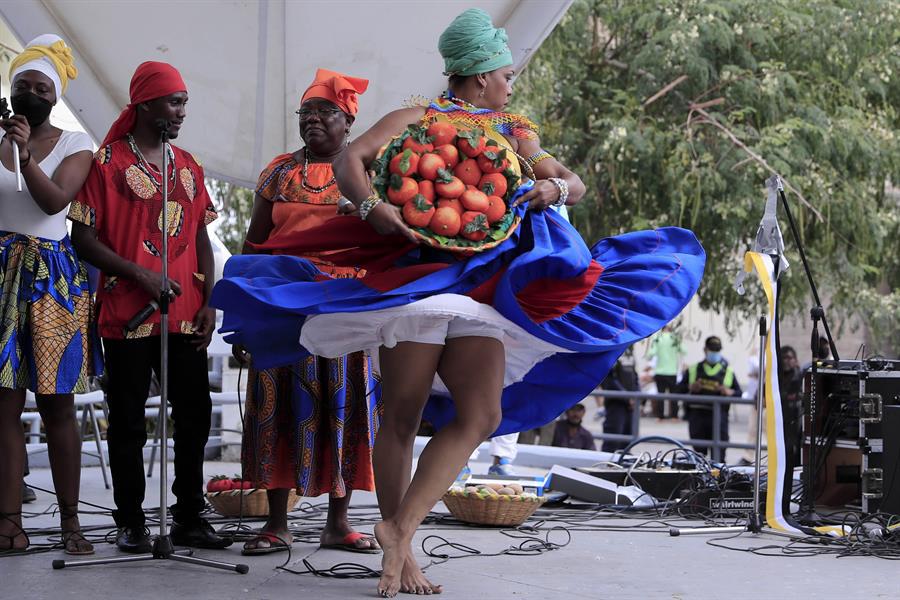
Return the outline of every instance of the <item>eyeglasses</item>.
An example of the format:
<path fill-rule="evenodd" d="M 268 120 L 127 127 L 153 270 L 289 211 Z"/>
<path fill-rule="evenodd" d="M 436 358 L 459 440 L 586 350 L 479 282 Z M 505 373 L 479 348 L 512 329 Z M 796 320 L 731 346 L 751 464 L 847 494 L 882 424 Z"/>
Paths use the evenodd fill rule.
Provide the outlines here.
<path fill-rule="evenodd" d="M 342 110 L 331 108 L 321 108 L 317 109 L 300 109 L 294 112 L 300 119 L 304 121 L 310 119 L 315 114 L 322 120 L 330 119 L 343 112 Z"/>

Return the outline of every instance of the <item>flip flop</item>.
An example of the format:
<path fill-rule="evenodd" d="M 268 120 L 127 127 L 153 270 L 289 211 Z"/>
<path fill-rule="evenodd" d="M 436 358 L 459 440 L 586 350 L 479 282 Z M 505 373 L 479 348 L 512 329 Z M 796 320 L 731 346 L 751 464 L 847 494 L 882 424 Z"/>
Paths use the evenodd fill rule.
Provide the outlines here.
<path fill-rule="evenodd" d="M 369 539 L 373 541 L 377 544 L 377 541 L 373 535 L 364 534 L 360 532 L 350 532 L 337 544 L 319 544 L 322 549 L 333 549 L 359 553 L 375 554 L 383 552 L 380 547 L 372 548 L 360 548 L 355 545 L 355 542 L 361 539 Z"/>
<path fill-rule="evenodd" d="M 62 533 L 62 542 L 65 554 L 69 555 L 78 556 L 93 555 L 95 551 L 92 544 L 84 537 L 80 531 L 71 531 Z M 77 543 L 81 541 L 87 542 L 90 547 L 89 549 L 77 550 Z M 72 550 L 69 549 L 69 542 L 76 544 Z"/>
<path fill-rule="evenodd" d="M 248 542 L 255 542 L 258 546 L 254 548 L 247 548 L 246 546 L 242 549 L 241 554 L 247 556 L 262 555 L 286 551 L 291 547 L 275 534 L 267 532 L 260 532 L 257 536 Z M 262 540 L 268 541 L 269 546 L 259 548 L 258 543 Z"/>

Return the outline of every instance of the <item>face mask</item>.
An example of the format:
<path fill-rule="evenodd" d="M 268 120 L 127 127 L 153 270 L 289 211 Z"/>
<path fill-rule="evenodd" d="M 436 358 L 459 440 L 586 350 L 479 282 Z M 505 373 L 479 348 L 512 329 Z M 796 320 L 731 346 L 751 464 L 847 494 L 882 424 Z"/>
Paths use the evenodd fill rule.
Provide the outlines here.
<path fill-rule="evenodd" d="M 13 111 L 16 115 L 21 115 L 25 117 L 30 127 L 33 128 L 39 126 L 47 120 L 53 107 L 52 103 L 45 99 L 31 92 L 25 92 L 11 97 L 11 103 Z"/>
<path fill-rule="evenodd" d="M 707 362 L 712 363 L 717 363 L 721 361 L 722 357 L 721 352 L 706 352 L 706 358 Z"/>

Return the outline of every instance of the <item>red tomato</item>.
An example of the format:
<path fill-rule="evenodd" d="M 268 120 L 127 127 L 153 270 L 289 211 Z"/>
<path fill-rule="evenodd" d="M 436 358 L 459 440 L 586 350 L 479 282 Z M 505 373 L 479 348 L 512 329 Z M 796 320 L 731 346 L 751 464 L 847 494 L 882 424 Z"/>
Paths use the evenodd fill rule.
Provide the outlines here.
<path fill-rule="evenodd" d="M 439 155 L 444 159 L 446 167 L 447 168 L 452 170 L 459 162 L 459 150 L 452 144 L 444 144 L 435 148 L 434 152 Z"/>
<path fill-rule="evenodd" d="M 409 177 L 416 172 L 419 160 L 419 156 L 411 150 L 407 149 L 402 151 L 392 158 L 389 164 L 389 173 L 396 174 L 405 177 Z"/>
<path fill-rule="evenodd" d="M 453 143 L 457 133 L 456 127 L 449 123 L 444 121 L 438 121 L 431 124 L 427 129 L 427 135 L 432 138 L 435 147 Z"/>
<path fill-rule="evenodd" d="M 423 179 L 432 180 L 432 181 L 436 179 L 438 175 L 438 171 L 445 168 L 445 161 L 441 156 L 435 153 L 428 152 L 422 155 L 419 160 L 417 169 L 418 173 Z"/>
<path fill-rule="evenodd" d="M 455 237 L 459 232 L 461 225 L 461 216 L 455 209 L 449 206 L 445 206 L 436 209 L 429 224 L 429 228 L 436 234 L 446 237 Z"/>
<path fill-rule="evenodd" d="M 482 241 L 487 235 L 489 231 L 489 225 L 485 214 L 480 212 L 472 211 L 465 211 L 461 218 L 461 235 L 468 240 L 477 241 Z"/>
<path fill-rule="evenodd" d="M 488 173 L 483 175 L 477 186 L 479 189 L 489 196 L 494 195 L 502 198 L 506 195 L 508 183 L 505 176 L 500 173 Z"/>
<path fill-rule="evenodd" d="M 413 179 L 409 177 L 400 177 L 392 174 L 390 183 L 387 188 L 387 192 L 388 200 L 393 204 L 401 206 L 408 202 L 418 193 L 419 189 L 417 182 Z"/>
<path fill-rule="evenodd" d="M 427 201 L 434 203 L 436 194 L 435 193 L 434 182 L 427 180 L 423 180 L 418 182 L 418 193 L 425 197 Z"/>
<path fill-rule="evenodd" d="M 477 186 L 482 176 L 482 173 L 478 166 L 477 161 L 473 159 L 466 159 L 459 163 L 453 170 L 453 174 L 461 180 L 467 185 Z"/>
<path fill-rule="evenodd" d="M 427 227 L 435 211 L 434 205 L 420 195 L 416 195 L 412 200 L 404 205 L 402 211 L 402 215 L 405 221 L 410 225 L 414 227 Z"/>
<path fill-rule="evenodd" d="M 507 207 L 504 201 L 501 197 L 494 195 L 487 196 L 488 202 L 488 207 L 485 213 L 490 224 L 493 224 L 502 219 L 507 211 Z"/>
<path fill-rule="evenodd" d="M 470 189 L 467 189 L 459 198 L 462 205 L 467 211 L 486 212 L 489 206 L 488 197 L 482 192 L 474 188 Z"/>
<path fill-rule="evenodd" d="M 465 190 L 465 184 L 459 178 L 452 175 L 449 171 L 443 169 L 439 171 L 438 179 L 435 182 L 435 191 L 440 197 L 451 198 L 458 198 Z"/>

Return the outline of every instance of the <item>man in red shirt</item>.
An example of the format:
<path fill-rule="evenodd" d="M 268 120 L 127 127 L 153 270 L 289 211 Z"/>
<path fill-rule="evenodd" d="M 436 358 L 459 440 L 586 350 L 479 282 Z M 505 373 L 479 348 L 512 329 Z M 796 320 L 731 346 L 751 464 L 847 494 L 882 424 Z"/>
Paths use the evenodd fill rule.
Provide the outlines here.
<path fill-rule="evenodd" d="M 187 90 L 178 70 L 166 63 L 146 62 L 137 68 L 130 84 L 131 102 L 111 128 L 96 156 L 86 183 L 70 207 L 69 217 L 73 222 L 72 238 L 78 255 L 103 271 L 97 298 L 98 328 L 104 344 L 109 412 L 108 442 L 116 508 L 117 546 L 125 552 L 147 552 L 151 549 L 142 507 L 145 489 L 142 449 L 147 439 L 144 412 L 152 371 L 160 371 L 160 315 L 157 311 L 133 331 L 124 331 L 127 322 L 161 292 L 161 236 L 168 235 L 168 282 L 176 296 L 169 309 L 169 399 L 175 424 L 174 477 L 172 488 L 177 500 L 173 508 L 172 543 L 209 549 L 229 546 L 199 514 L 205 507 L 202 464 L 210 426 L 211 412 L 206 351 L 215 323 L 214 311 L 207 304 L 213 281 L 213 254 L 205 226 L 217 216 L 205 187 L 203 171 L 191 154 L 167 144 L 169 171 L 162 173 L 163 157 L 160 141 L 160 119 L 167 121 L 169 138 L 176 138 L 186 114 Z M 168 220 L 164 230 L 161 218 L 163 177 L 168 180 Z"/>

